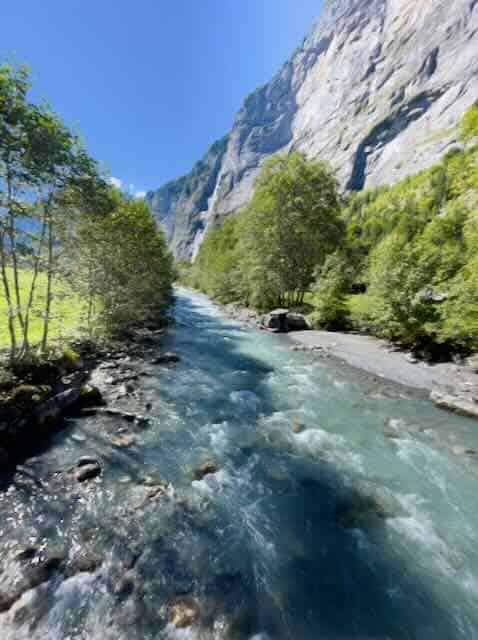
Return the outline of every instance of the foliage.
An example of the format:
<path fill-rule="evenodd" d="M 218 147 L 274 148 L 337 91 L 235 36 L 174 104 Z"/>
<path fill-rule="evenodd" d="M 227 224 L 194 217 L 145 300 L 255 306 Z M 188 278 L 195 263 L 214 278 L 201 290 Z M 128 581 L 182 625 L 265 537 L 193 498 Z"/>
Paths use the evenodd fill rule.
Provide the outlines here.
<path fill-rule="evenodd" d="M 465 113 L 462 119 L 460 129 L 460 136 L 463 141 L 466 142 L 478 136 L 478 105 L 474 104 Z"/>
<path fill-rule="evenodd" d="M 478 349 L 477 313 L 474 301 L 478 294 L 476 272 L 476 258 L 478 246 L 476 214 L 478 207 L 478 147 L 474 146 L 462 151 L 456 150 L 446 155 L 441 163 L 393 186 L 365 192 L 350 197 L 343 214 L 347 227 L 347 236 L 355 270 L 354 283 L 368 283 L 369 300 L 375 301 L 367 319 L 368 326 L 377 332 L 411 345 L 436 344 L 453 345 L 460 350 Z M 364 314 L 351 314 L 358 326 L 363 326 Z M 462 126 L 470 130 L 470 112 L 466 112 Z"/>
<path fill-rule="evenodd" d="M 315 326 L 331 330 L 345 329 L 349 322 L 349 310 L 347 304 L 347 294 L 350 286 L 349 275 L 345 256 L 337 252 L 327 257 L 322 267 L 318 269 L 313 290 L 317 295 L 315 303 L 315 310 L 310 319 Z"/>
<path fill-rule="evenodd" d="M 114 210 L 104 217 L 88 217 L 76 230 L 75 241 L 77 249 L 76 266 L 74 276 L 76 283 L 88 301 L 88 324 L 91 333 L 95 327 L 110 333 L 120 332 L 139 323 L 145 319 L 160 314 L 171 300 L 171 286 L 175 276 L 173 261 L 167 247 L 165 238 L 144 201 L 137 199 L 126 199 L 116 192 Z"/>
<path fill-rule="evenodd" d="M 145 204 L 128 200 L 111 189 L 96 163 L 88 154 L 77 137 L 45 103 L 37 104 L 29 100 L 30 83 L 28 68 L 0 64 L 0 276 L 3 293 L 0 304 L 5 310 L 2 331 L 8 334 L 11 363 L 30 358 L 37 345 L 44 354 L 48 350 L 55 313 L 61 308 L 62 289 L 67 281 L 72 294 L 71 302 L 79 294 L 88 301 L 79 314 L 87 307 L 87 323 L 91 330 L 95 306 L 100 328 L 110 331 L 117 330 L 123 322 L 140 321 L 141 315 L 161 309 L 169 295 L 173 274 L 172 264 L 162 236 Z M 98 249 L 86 241 L 85 229 L 94 230 L 90 238 L 101 241 Z M 94 284 L 93 277 L 104 278 Z M 75 324 L 82 324 L 82 316 Z M 128 302 L 120 301 L 126 295 Z"/>
<path fill-rule="evenodd" d="M 334 329 L 345 327 L 350 320 L 356 328 L 386 336 L 417 348 L 468 351 L 478 347 L 478 148 L 471 143 L 464 150 L 453 149 L 435 166 L 396 184 L 349 195 L 340 203 L 334 178 L 321 162 L 306 162 L 302 155 L 277 156 L 264 165 L 252 200 L 242 212 L 209 231 L 194 264 L 187 271 L 188 283 L 225 302 L 236 300 L 265 310 L 277 305 L 301 304 L 304 298 L 316 308 L 310 318 L 316 325 Z M 478 108 L 476 104 L 465 113 L 460 128 L 462 138 L 468 142 L 478 135 Z"/>
<path fill-rule="evenodd" d="M 343 226 L 339 216 L 340 205 L 336 181 L 324 163 L 308 162 L 302 154 L 294 153 L 287 156 L 279 155 L 266 162 L 257 181 L 254 195 L 250 203 L 239 215 L 227 218 L 222 227 L 212 228 L 206 236 L 190 275 L 190 283 L 224 302 L 236 300 L 264 309 L 277 305 L 300 305 L 313 279 L 314 271 L 337 246 L 343 236 Z"/>

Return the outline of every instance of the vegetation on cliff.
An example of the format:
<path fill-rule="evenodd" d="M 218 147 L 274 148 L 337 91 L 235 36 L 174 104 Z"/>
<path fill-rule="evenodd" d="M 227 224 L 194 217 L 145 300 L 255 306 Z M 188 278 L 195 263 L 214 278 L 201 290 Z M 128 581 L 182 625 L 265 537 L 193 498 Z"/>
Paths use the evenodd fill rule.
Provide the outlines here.
<path fill-rule="evenodd" d="M 280 156 L 265 164 L 252 201 L 240 214 L 227 219 L 222 227 L 215 227 L 208 233 L 193 266 L 181 265 L 183 280 L 223 302 L 234 301 L 264 309 L 279 305 L 301 306 L 304 301 L 313 307 L 311 317 L 316 325 L 334 329 L 354 326 L 426 351 L 470 351 L 478 347 L 478 147 L 472 143 L 478 134 L 478 107 L 472 106 L 463 117 L 459 133 L 465 146 L 449 152 L 440 163 L 394 185 L 347 195 L 341 202 L 333 175 L 322 163 L 308 161 L 300 154 Z"/>

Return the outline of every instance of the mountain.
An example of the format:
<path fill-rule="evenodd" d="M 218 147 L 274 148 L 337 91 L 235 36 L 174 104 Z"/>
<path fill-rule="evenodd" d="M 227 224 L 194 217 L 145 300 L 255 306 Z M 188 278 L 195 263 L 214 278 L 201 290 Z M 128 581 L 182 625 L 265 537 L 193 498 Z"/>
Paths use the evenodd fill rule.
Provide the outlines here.
<path fill-rule="evenodd" d="M 435 162 L 457 141 L 456 124 L 463 113 L 478 97 L 478 0 L 329 0 L 319 20 L 308 37 L 271 81 L 247 97 L 228 135 L 213 145 L 190 173 L 147 194 L 147 202 L 166 230 L 169 243 L 177 257 L 186 258 L 194 255 L 209 225 L 244 205 L 250 197 L 257 174 L 264 159 L 279 151 L 302 150 L 308 157 L 325 159 L 333 166 L 343 189 L 354 190 L 394 182 Z"/>

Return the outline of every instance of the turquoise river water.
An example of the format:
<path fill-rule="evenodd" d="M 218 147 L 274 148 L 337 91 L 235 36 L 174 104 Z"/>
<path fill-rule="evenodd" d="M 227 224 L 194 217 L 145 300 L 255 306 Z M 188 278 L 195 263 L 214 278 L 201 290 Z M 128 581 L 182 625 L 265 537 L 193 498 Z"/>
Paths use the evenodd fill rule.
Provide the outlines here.
<path fill-rule="evenodd" d="M 35 480 L 28 483 L 5 481 L 0 496 L 1 592 L 14 587 L 20 571 L 17 549 L 32 544 L 71 557 L 87 551 L 102 559 L 95 571 L 53 572 L 49 580 L 24 593 L 11 609 L 0 614 L 1 640 L 151 640 L 170 639 L 281 640 L 472 640 L 478 637 L 478 461 L 471 456 L 455 455 L 457 447 L 478 448 L 478 423 L 443 412 L 411 391 L 376 379 L 313 353 L 292 352 L 287 338 L 248 328 L 228 319 L 206 297 L 179 290 L 176 307 L 177 326 L 170 339 L 182 360 L 174 367 L 150 366 L 150 376 L 141 379 L 142 399 L 152 404 L 150 428 L 131 427 L 136 441 L 128 449 L 112 446 L 111 435 L 118 425 L 111 417 L 92 417 L 74 420 L 41 452 L 22 466 L 23 474 Z M 102 478 L 73 488 L 54 481 L 55 471 L 75 464 L 80 456 L 93 454 L 102 460 Z M 197 602 L 198 613 L 193 625 L 179 630 L 171 622 L 171 605 L 182 600 Z M 161 499 L 148 499 L 148 487 L 157 479 L 169 484 Z M 194 469 L 210 459 L 218 471 L 194 481 Z"/>

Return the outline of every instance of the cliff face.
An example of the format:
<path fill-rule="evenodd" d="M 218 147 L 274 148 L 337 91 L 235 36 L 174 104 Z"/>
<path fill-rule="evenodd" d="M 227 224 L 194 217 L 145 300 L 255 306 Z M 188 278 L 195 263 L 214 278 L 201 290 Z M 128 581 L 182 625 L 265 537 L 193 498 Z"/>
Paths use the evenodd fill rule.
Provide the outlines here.
<path fill-rule="evenodd" d="M 189 257 L 195 253 L 209 224 L 241 207 L 250 198 L 254 182 L 264 159 L 277 151 L 302 150 L 310 157 L 327 160 L 332 165 L 343 188 L 358 189 L 396 181 L 437 161 L 456 140 L 456 125 L 462 114 L 478 97 L 478 0 L 331 0 L 310 35 L 271 81 L 250 95 L 239 112 L 229 135 L 211 147 L 203 160 L 194 167 L 191 173 L 148 194 L 147 201 L 157 217 L 165 226 L 171 246 L 178 257 Z"/>

